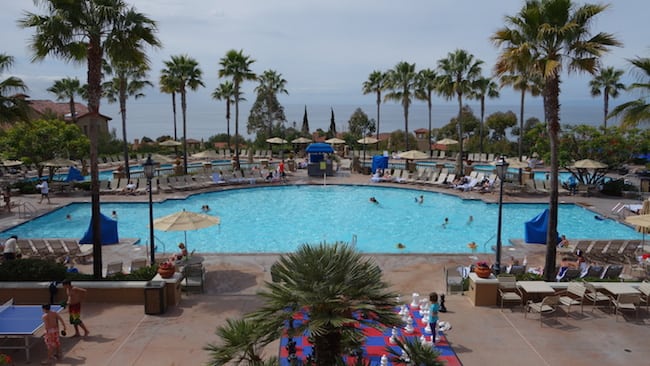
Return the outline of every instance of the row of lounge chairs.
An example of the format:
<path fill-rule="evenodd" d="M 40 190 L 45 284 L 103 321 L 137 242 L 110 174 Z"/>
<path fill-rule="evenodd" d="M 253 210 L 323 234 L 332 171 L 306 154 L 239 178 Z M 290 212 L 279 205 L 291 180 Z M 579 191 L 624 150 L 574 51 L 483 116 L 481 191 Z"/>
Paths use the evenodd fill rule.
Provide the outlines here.
<path fill-rule="evenodd" d="M 17 244 L 22 256 L 32 258 L 40 258 L 62 262 L 67 261 L 76 261 L 80 263 L 85 263 L 92 258 L 92 249 L 85 250 L 76 240 L 62 239 L 18 239 Z"/>
<path fill-rule="evenodd" d="M 575 245 L 571 245 L 567 248 L 560 250 L 567 252 L 575 252 L 580 249 L 587 261 L 600 264 L 633 264 L 637 262 L 637 255 L 642 249 L 642 240 L 578 240 Z"/>
<path fill-rule="evenodd" d="M 496 180 L 496 174 L 491 173 L 487 175 L 485 173 L 478 171 L 471 172 L 466 183 L 460 184 L 454 182 L 456 178 L 456 174 L 450 173 L 448 168 L 418 167 L 416 171 L 412 173 L 401 169 L 396 169 L 390 174 L 375 174 L 371 179 L 372 182 L 396 182 L 400 183 L 428 185 L 458 189 L 466 192 L 474 190 L 484 192 L 489 192 L 493 187 Z M 479 184 L 485 180 L 487 181 L 487 185 Z"/>
<path fill-rule="evenodd" d="M 532 179 L 526 179 L 524 182 L 525 189 L 527 193 L 538 194 L 549 194 L 551 190 L 550 180 Z M 563 195 L 567 195 L 571 192 L 560 185 L 558 185 L 558 194 Z"/>

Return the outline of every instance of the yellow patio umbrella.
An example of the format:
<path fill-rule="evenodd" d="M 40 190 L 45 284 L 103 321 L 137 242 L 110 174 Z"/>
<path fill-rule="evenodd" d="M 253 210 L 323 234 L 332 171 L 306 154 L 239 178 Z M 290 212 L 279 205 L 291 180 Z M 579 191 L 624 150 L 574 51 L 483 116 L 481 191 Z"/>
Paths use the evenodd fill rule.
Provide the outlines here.
<path fill-rule="evenodd" d="M 272 144 L 283 144 L 288 142 L 286 140 L 279 137 L 273 137 L 268 139 L 267 138 L 266 142 Z"/>
<path fill-rule="evenodd" d="M 418 160 L 425 159 L 429 158 L 429 155 L 418 150 L 408 150 L 410 151 L 403 152 L 398 154 L 399 157 L 403 159 L 410 160 Z"/>
<path fill-rule="evenodd" d="M 346 142 L 347 141 L 337 138 L 332 138 L 325 140 L 325 143 L 332 144 L 342 144 Z"/>
<path fill-rule="evenodd" d="M 366 145 L 367 144 L 374 144 L 378 142 L 379 140 L 375 138 L 371 137 L 365 137 L 358 140 L 357 141 L 358 143 Z"/>
<path fill-rule="evenodd" d="M 436 144 L 445 145 L 451 145 L 458 144 L 458 141 L 450 138 L 444 138 L 436 142 Z"/>
<path fill-rule="evenodd" d="M 577 161 L 571 166 L 571 168 L 582 169 L 603 169 L 608 167 L 608 165 L 601 162 L 590 159 L 585 159 Z"/>

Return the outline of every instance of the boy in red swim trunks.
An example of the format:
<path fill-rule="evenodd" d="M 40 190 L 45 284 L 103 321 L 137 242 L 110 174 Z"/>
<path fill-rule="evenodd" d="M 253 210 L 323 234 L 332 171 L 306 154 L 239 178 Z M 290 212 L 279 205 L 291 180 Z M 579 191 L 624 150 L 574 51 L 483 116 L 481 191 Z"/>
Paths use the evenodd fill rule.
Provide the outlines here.
<path fill-rule="evenodd" d="M 86 289 L 81 288 L 72 286 L 70 280 L 65 280 L 61 283 L 66 290 L 67 298 L 67 303 L 69 315 L 69 322 L 73 325 L 75 329 L 75 333 L 72 337 L 77 337 L 80 335 L 79 331 L 79 327 L 84 330 L 84 336 L 88 336 L 89 332 L 81 319 L 80 315 L 81 309 L 81 304 L 86 294 Z"/>
<path fill-rule="evenodd" d="M 50 304 L 43 304 L 42 309 L 43 313 L 42 317 L 46 331 L 44 335 L 44 340 L 47 347 L 48 355 L 48 360 L 42 362 L 42 364 L 52 364 L 55 362 L 55 358 L 61 358 L 61 346 L 59 336 L 59 322 L 63 327 L 62 334 L 65 334 L 66 326 L 62 317 L 58 313 L 50 311 Z"/>

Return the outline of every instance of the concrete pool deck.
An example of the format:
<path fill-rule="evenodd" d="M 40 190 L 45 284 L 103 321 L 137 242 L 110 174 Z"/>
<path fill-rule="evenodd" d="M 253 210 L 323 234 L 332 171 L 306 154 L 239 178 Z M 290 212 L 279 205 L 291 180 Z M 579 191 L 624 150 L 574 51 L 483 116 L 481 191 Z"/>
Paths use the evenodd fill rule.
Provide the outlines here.
<path fill-rule="evenodd" d="M 202 348 L 208 343 L 216 343 L 215 328 L 230 319 L 256 309 L 260 303 L 256 293 L 270 277 L 268 269 L 278 255 L 261 255 L 203 254 L 207 271 L 205 294 L 184 294 L 179 306 L 170 308 L 166 314 L 159 316 L 145 315 L 143 305 L 87 303 L 83 311 L 83 317 L 91 333 L 88 337 L 63 339 L 63 358 L 58 365 L 201 365 L 209 361 L 209 355 Z M 511 364 L 544 365 L 644 364 L 650 356 L 650 350 L 647 346 L 649 315 L 645 308 L 639 313 L 639 322 L 631 318 L 615 321 L 613 314 L 598 309 L 592 314 L 588 305 L 583 316 L 574 311 L 567 319 L 562 311 L 540 328 L 537 314 L 524 319 L 521 310 L 501 310 L 496 307 L 474 307 L 467 296 L 456 294 L 446 297 L 448 312 L 440 318 L 451 323 L 453 328 L 446 334 L 463 365 L 507 365 Z M 385 279 L 407 302 L 414 291 L 424 295 L 431 291 L 444 292 L 443 266 L 467 265 L 476 260 L 470 252 L 456 255 L 373 255 L 385 274 Z M 579 203 L 603 215 L 612 216 L 611 210 L 618 202 L 638 204 L 638 200 L 624 200 L 619 198 L 560 196 L 561 201 Z M 543 264 L 544 246 L 515 245 L 503 256 L 527 257 L 531 267 Z M 89 197 L 52 197 L 52 205 L 37 205 L 38 195 L 12 197 L 16 201 L 26 201 L 37 207 L 40 214 L 70 202 L 89 201 Z M 104 263 L 116 259 L 127 261 L 134 251 L 133 245 L 104 249 Z M 327 184 L 371 184 L 368 176 L 352 173 L 348 176 L 327 178 Z M 322 179 L 314 180 L 307 177 L 305 171 L 299 171 L 290 176 L 290 184 L 322 184 Z M 548 202 L 548 196 L 503 196 L 509 202 Z M 15 213 L 0 215 L 0 227 L 6 228 L 25 221 Z M 102 196 L 102 201 L 147 201 L 147 196 Z M 45 358 L 45 345 L 39 342 L 32 350 L 32 364 L 37 364 Z M 17 365 L 25 365 L 24 352 L 7 351 Z M 154 195 L 154 199 L 183 197 L 193 191 Z M 498 193 L 492 193 L 476 197 L 494 202 L 498 200 Z M 278 344 L 274 343 L 265 350 L 268 355 L 277 355 Z M 433 189 L 416 185 L 405 185 L 410 188 L 419 188 L 451 193 L 446 189 Z M 480 259 L 490 259 L 494 255 L 488 253 L 475 255 Z"/>

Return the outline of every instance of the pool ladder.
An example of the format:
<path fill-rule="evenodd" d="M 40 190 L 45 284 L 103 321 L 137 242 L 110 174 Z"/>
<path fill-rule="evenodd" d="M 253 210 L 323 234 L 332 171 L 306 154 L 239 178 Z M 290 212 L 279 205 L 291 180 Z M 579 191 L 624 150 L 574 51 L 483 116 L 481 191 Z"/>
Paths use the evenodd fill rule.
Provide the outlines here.
<path fill-rule="evenodd" d="M 21 202 L 17 205 L 18 209 L 18 214 L 19 218 L 25 218 L 34 217 L 36 212 L 37 212 L 37 209 L 32 203 L 24 201 L 22 202 Z"/>

